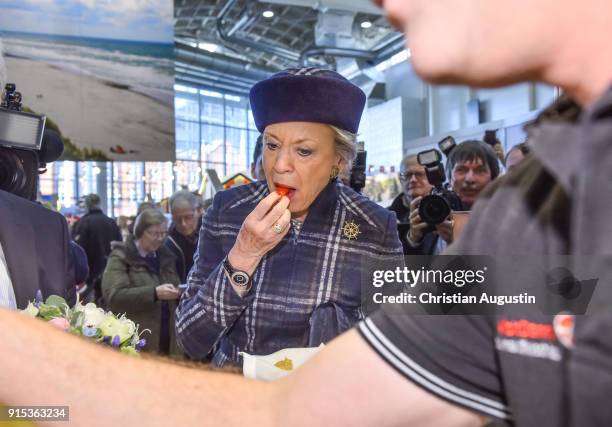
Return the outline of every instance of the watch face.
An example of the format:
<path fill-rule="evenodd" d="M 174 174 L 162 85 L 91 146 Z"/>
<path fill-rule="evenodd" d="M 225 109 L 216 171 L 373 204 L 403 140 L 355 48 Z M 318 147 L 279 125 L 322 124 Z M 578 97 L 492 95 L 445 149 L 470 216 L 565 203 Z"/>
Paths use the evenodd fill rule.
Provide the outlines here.
<path fill-rule="evenodd" d="M 231 277 L 232 280 L 236 285 L 241 286 L 246 286 L 249 281 L 249 277 L 246 273 L 240 272 L 234 272 Z"/>

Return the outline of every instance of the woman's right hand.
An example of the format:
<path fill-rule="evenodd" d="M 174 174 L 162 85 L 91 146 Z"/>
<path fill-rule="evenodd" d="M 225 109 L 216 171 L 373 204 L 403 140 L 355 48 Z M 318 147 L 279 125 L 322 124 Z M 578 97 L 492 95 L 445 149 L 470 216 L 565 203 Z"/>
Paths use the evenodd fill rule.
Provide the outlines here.
<path fill-rule="evenodd" d="M 280 195 L 274 191 L 261 201 L 246 218 L 242 225 L 235 243 L 228 255 L 229 262 L 235 268 L 252 274 L 263 256 L 277 245 L 289 231 L 291 214 L 288 209 L 289 199 Z M 280 233 L 274 231 L 275 226 L 280 229 Z"/>
<path fill-rule="evenodd" d="M 175 300 L 180 297 L 180 293 L 178 288 L 171 284 L 163 284 L 156 287 L 156 294 L 158 300 Z"/>

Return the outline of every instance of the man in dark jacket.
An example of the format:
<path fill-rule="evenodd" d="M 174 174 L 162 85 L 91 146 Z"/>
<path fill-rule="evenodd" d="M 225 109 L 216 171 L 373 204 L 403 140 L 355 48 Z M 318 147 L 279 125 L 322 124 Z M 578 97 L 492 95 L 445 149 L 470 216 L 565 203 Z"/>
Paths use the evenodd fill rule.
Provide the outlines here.
<path fill-rule="evenodd" d="M 87 293 L 94 291 L 93 296 L 97 302 L 101 295 L 100 288 L 100 284 L 101 276 L 106 266 L 107 259 L 111 249 L 111 241 L 121 241 L 122 237 L 119 228 L 114 220 L 105 215 L 101 209 L 101 198 L 96 194 L 88 194 L 84 200 L 87 212 L 75 225 L 73 232 L 73 239 L 84 249 L 87 256 L 89 267 L 89 276 L 87 280 L 88 289 Z"/>
<path fill-rule="evenodd" d="M 193 265 L 193 257 L 197 248 L 198 238 L 198 232 L 200 228 L 203 211 L 199 197 L 189 191 L 181 190 L 173 194 L 169 202 L 169 206 L 172 217 L 172 223 L 165 244 L 176 256 L 176 268 L 182 284 L 186 282 L 187 276 Z"/>
<path fill-rule="evenodd" d="M 67 223 L 61 215 L 35 203 L 7 192 L 0 191 L 0 307 L 24 309 L 29 302 L 34 300 L 38 290 L 44 299 L 53 294 L 64 297 L 71 306 L 76 300 L 74 258 L 70 245 Z"/>

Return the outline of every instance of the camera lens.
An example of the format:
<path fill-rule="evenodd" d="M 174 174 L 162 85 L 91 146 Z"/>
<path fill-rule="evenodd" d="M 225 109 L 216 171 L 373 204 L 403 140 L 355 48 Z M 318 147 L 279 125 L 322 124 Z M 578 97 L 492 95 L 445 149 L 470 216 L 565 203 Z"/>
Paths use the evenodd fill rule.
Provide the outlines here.
<path fill-rule="evenodd" d="M 419 205 L 419 215 L 424 222 L 431 225 L 436 225 L 442 223 L 448 216 L 452 212 L 449 204 L 445 198 L 438 195 L 428 195 L 422 199 Z"/>
<path fill-rule="evenodd" d="M 28 185 L 28 175 L 26 172 L 23 164 L 21 158 L 12 151 L 8 149 L 0 147 L 0 189 L 14 194 L 21 195 L 26 189 Z"/>

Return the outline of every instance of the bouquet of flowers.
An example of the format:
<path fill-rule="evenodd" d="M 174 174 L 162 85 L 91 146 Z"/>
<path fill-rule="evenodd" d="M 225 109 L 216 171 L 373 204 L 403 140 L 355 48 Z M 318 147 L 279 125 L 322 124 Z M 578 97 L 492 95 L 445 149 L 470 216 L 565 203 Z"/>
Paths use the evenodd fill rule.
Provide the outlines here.
<path fill-rule="evenodd" d="M 71 309 L 64 299 L 56 295 L 51 295 L 43 303 L 40 291 L 36 295 L 35 301 L 29 303 L 27 307 L 20 312 L 26 315 L 43 319 L 57 328 L 118 348 L 121 352 L 131 355 L 138 356 L 140 350 L 146 345 L 146 340 L 140 336 L 149 330 L 139 331 L 138 325 L 123 315 L 118 316 L 109 311 L 105 311 L 92 303 L 83 305 L 79 302 Z"/>

